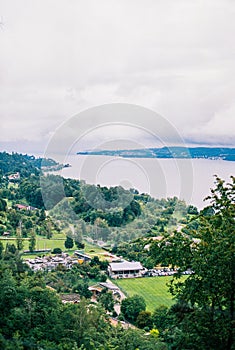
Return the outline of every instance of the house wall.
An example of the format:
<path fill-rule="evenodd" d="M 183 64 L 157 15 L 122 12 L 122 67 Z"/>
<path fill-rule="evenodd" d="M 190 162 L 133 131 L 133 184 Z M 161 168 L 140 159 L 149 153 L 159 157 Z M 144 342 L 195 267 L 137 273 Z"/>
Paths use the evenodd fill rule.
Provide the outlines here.
<path fill-rule="evenodd" d="M 129 278 L 140 277 L 142 276 L 140 271 L 142 270 L 137 270 L 121 271 L 113 271 L 111 270 L 109 274 L 111 275 L 109 276 L 115 279 L 120 278 Z"/>

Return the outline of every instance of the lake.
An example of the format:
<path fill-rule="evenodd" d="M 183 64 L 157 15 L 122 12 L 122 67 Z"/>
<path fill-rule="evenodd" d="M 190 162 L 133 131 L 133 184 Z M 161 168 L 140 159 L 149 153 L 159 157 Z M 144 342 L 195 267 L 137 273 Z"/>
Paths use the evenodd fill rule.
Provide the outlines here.
<path fill-rule="evenodd" d="M 188 204 L 192 204 L 196 206 L 200 209 L 206 205 L 203 199 L 209 194 L 214 182 L 214 176 L 215 174 L 228 182 L 231 175 L 235 176 L 235 162 L 219 160 L 197 159 L 169 159 L 149 158 L 145 159 L 141 158 L 128 158 L 100 156 L 87 156 L 69 155 L 63 158 L 63 163 L 69 163 L 72 167 L 65 168 L 55 173 L 67 178 L 81 179 L 90 184 L 99 184 L 102 186 L 113 186 L 120 185 L 126 189 L 133 188 L 137 189 L 141 193 L 147 193 L 156 198 L 164 198 L 176 196 L 181 199 L 184 199 Z M 54 155 L 54 159 L 61 162 L 61 157 Z"/>

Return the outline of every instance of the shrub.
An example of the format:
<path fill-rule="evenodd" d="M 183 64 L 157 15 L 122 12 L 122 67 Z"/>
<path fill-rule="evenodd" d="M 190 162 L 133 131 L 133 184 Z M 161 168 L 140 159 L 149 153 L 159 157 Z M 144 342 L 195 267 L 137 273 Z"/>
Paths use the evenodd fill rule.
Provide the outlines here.
<path fill-rule="evenodd" d="M 62 252 L 61 248 L 54 248 L 52 252 L 52 254 L 61 254 Z"/>

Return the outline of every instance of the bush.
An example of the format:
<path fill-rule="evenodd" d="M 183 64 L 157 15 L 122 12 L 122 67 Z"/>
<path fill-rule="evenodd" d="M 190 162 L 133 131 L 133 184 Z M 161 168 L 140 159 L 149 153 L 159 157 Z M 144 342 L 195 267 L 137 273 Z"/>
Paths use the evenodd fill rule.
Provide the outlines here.
<path fill-rule="evenodd" d="M 154 329 L 150 330 L 150 335 L 156 338 L 160 337 L 159 336 L 159 332 L 158 329 Z"/>
<path fill-rule="evenodd" d="M 130 322 L 135 322 L 140 312 L 146 310 L 146 305 L 145 301 L 143 297 L 138 295 L 135 295 L 131 297 L 127 297 L 127 298 L 122 300 L 121 307 L 121 311 L 125 318 Z"/>
<path fill-rule="evenodd" d="M 100 277 L 100 282 L 106 282 L 107 278 L 107 275 L 103 274 L 101 274 Z"/>
<path fill-rule="evenodd" d="M 148 330 L 152 328 L 153 324 L 151 316 L 151 312 L 147 311 L 141 311 L 137 317 L 136 322 L 137 327 L 140 328 L 145 328 L 143 329 Z"/>
<path fill-rule="evenodd" d="M 61 248 L 54 248 L 52 252 L 52 254 L 61 254 L 62 252 Z"/>

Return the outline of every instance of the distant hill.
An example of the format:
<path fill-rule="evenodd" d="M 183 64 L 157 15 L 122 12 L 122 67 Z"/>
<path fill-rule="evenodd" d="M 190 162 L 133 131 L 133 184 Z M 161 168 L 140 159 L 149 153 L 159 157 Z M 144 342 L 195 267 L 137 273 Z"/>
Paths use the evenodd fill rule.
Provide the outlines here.
<path fill-rule="evenodd" d="M 78 155 L 96 155 L 113 156 L 127 158 L 176 158 L 185 159 L 189 158 L 210 159 L 219 159 L 229 161 L 235 161 L 235 148 L 208 147 L 194 147 L 190 148 L 184 147 L 163 147 L 161 148 L 147 148 L 143 149 L 123 150 L 105 150 L 91 151 L 77 152 Z"/>

